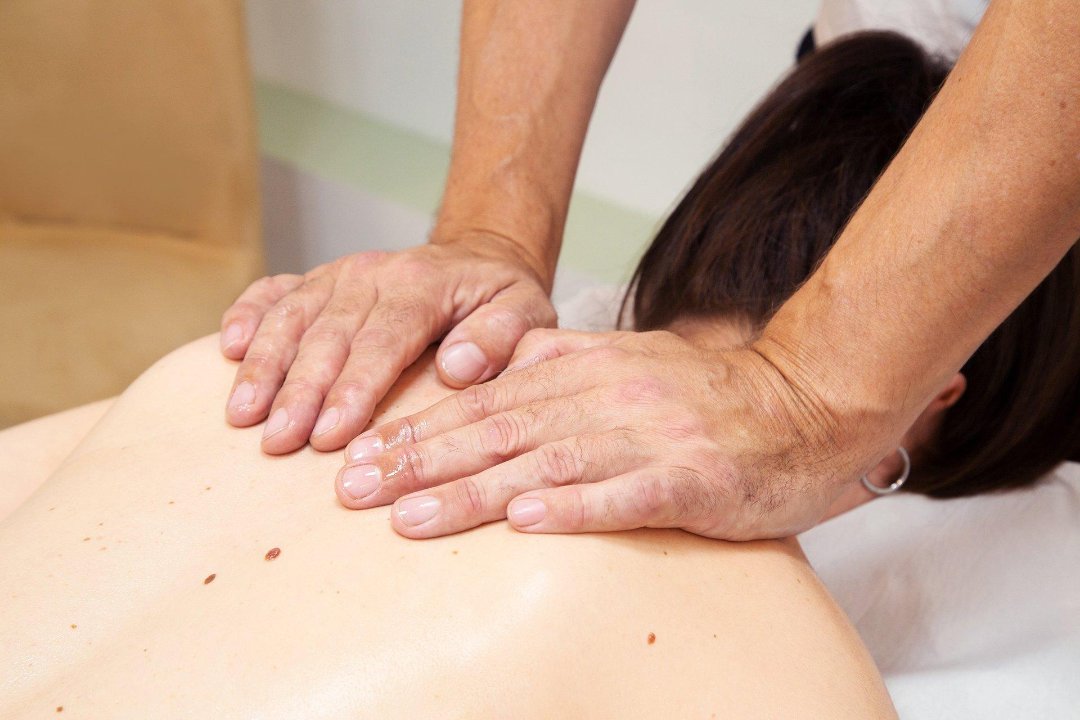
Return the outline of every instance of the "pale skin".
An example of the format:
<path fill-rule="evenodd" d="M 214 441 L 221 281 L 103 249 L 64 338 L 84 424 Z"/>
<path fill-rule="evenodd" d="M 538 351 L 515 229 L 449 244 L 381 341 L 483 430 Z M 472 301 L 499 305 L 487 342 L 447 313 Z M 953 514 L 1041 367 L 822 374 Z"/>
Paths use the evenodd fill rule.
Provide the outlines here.
<path fill-rule="evenodd" d="M 56 466 L 33 496 L 0 524 L 0 668 L 0 717 L 73 717 L 401 717 L 716 717 L 895 718 L 880 678 L 857 636 L 814 575 L 794 540 L 728 544 L 669 529 L 580 536 L 528 536 L 497 522 L 454 537 L 416 544 L 390 531 L 384 511 L 349 512 L 319 490 L 337 459 L 308 449 L 280 459 L 251 453 L 248 448 L 261 429 L 237 430 L 221 424 L 216 408 L 236 369 L 218 356 L 212 336 L 175 351 L 146 373 L 86 432 L 85 418 L 102 411 L 47 420 L 53 451 L 3 472 L 19 476 Z M 452 392 L 438 380 L 430 352 L 405 374 L 376 412 L 376 420 L 418 411 Z M 0 432 L 4 448 L 39 436 L 40 426 Z M 61 462 L 64 443 L 76 446 Z"/>
<path fill-rule="evenodd" d="M 544 359 L 428 411 L 417 434 L 400 435 L 401 424 L 376 429 L 369 451 L 428 441 L 495 417 L 525 429 L 506 455 L 492 455 L 476 444 L 458 458 L 468 476 L 439 475 L 445 487 L 433 506 L 426 491 L 398 501 L 397 513 L 424 502 L 435 534 L 509 513 L 540 532 L 575 532 L 672 525 L 713 537 L 740 539 L 783 536 L 809 527 L 822 518 L 851 481 L 888 455 L 919 414 L 943 393 L 969 355 L 1051 270 L 1080 235 L 1080 55 L 1075 52 L 1080 16 L 1067 0 L 995 0 L 932 107 L 816 271 L 752 342 L 740 348 L 703 348 L 667 333 L 586 335 L 533 330 L 520 304 L 481 304 L 500 340 L 479 327 L 434 322 L 428 307 L 452 308 L 467 286 L 464 265 L 448 260 L 438 270 L 456 290 L 451 295 L 417 292 L 408 306 L 425 322 L 402 322 L 396 333 L 427 338 L 404 343 L 384 333 L 382 347 L 409 348 L 394 367 L 448 330 L 439 355 L 446 376 L 449 344 L 501 349 L 472 364 L 482 381 L 502 369 L 513 338 L 518 360 Z M 548 286 L 578 153 L 596 92 L 632 3 L 507 3 L 467 2 L 453 165 L 433 241 L 437 247 L 513 248 L 540 288 Z M 306 322 L 292 321 L 292 335 L 276 331 L 295 302 L 279 293 L 245 310 L 229 310 L 222 326 L 241 325 L 226 353 L 243 357 L 259 317 L 271 307 L 236 380 L 259 388 L 250 404 L 230 409 L 230 422 L 249 425 L 265 417 L 284 371 L 262 380 L 262 367 L 287 367 Z M 306 404 L 279 393 L 272 406 L 305 421 L 271 424 L 262 446 L 268 453 L 289 451 L 307 441 L 322 396 L 297 373 L 296 384 L 313 398 Z M 472 479 L 511 461 L 528 468 L 552 467 L 514 486 L 514 495 Z M 340 446 L 362 423 L 363 411 L 351 411 L 349 424 L 310 439 L 321 450 Z M 334 358 L 365 349 L 366 335 L 345 329 Z M 613 418 L 629 418 L 652 431 L 628 438 Z M 385 377 L 360 381 L 368 406 Z M 363 315 L 333 312 L 353 328 Z M 322 318 L 315 303 L 299 315 Z M 491 287 L 468 297 L 496 297 Z"/>

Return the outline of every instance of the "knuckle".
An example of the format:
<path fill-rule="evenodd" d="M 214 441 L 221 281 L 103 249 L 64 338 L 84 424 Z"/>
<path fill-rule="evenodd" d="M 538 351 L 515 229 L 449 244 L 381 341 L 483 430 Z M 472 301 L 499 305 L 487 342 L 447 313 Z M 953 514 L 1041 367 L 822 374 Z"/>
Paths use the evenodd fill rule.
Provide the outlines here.
<path fill-rule="evenodd" d="M 500 413 L 487 418 L 483 421 L 479 430 L 479 449 L 491 460 L 503 461 L 518 454 L 524 446 L 527 432 L 524 422 L 514 413 Z"/>
<path fill-rule="evenodd" d="M 499 307 L 491 312 L 487 320 L 488 328 L 501 330 L 503 334 L 515 337 L 523 337 L 529 330 L 531 324 L 523 312 L 516 308 L 508 307 Z"/>
<path fill-rule="evenodd" d="M 303 338 L 303 343 L 314 346 L 324 346 L 328 345 L 338 347 L 347 346 L 348 342 L 345 334 L 339 326 L 325 321 L 319 321 L 305 332 Z"/>
<path fill-rule="evenodd" d="M 680 408 L 663 414 L 662 420 L 657 429 L 658 433 L 663 437 L 674 442 L 685 442 L 706 436 L 706 426 L 704 421 L 694 413 L 687 412 L 685 408 Z"/>
<path fill-rule="evenodd" d="M 418 257 L 414 255 L 405 255 L 400 258 L 396 270 L 396 275 L 408 283 L 417 283 L 427 280 L 435 274 L 435 268 L 431 262 L 424 258 Z"/>
<path fill-rule="evenodd" d="M 554 344 L 555 332 L 546 328 L 533 328 L 526 331 L 523 335 L 517 346 L 515 351 L 517 355 L 526 356 L 538 356 L 544 354 L 545 350 Z"/>
<path fill-rule="evenodd" d="M 629 356 L 629 352 L 625 349 L 616 345 L 603 345 L 586 349 L 584 353 L 591 363 L 602 364 L 620 364 Z"/>
<path fill-rule="evenodd" d="M 388 254 L 384 251 L 368 251 L 357 253 L 344 257 L 342 261 L 345 271 L 350 274 L 361 274 L 384 260 Z"/>
<path fill-rule="evenodd" d="M 382 326 L 363 327 L 356 333 L 353 339 L 352 346 L 353 351 L 371 350 L 385 352 L 393 350 L 400 344 L 398 333 L 388 327 Z"/>
<path fill-rule="evenodd" d="M 303 303 L 296 298 L 290 295 L 274 304 L 267 314 L 271 318 L 278 321 L 284 321 L 302 315 L 304 311 Z"/>
<path fill-rule="evenodd" d="M 384 440 L 389 448 L 404 444 L 418 442 L 423 439 L 422 434 L 424 424 L 415 422 L 412 417 L 406 417 L 400 419 L 390 426 L 390 428 L 384 435 Z"/>
<path fill-rule="evenodd" d="M 531 343 L 538 344 L 542 344 L 547 342 L 555 335 L 556 331 L 549 328 L 532 328 L 525 333 L 522 339 Z"/>
<path fill-rule="evenodd" d="M 338 302 L 330 302 L 320 312 L 318 318 L 317 323 L 324 324 L 331 326 L 342 327 L 352 325 L 356 323 L 358 316 L 358 312 L 346 304 Z"/>
<path fill-rule="evenodd" d="M 566 520 L 571 530 L 576 531 L 581 531 L 591 526 L 595 513 L 584 499 L 581 493 L 575 491 L 567 497 L 568 510 L 566 513 Z"/>
<path fill-rule="evenodd" d="M 294 288 L 302 282 L 303 278 L 301 275 L 291 274 L 279 274 L 272 276 L 263 278 L 266 288 L 280 292 L 287 292 Z"/>
<path fill-rule="evenodd" d="M 266 353 L 255 351 L 256 352 L 249 351 L 244 359 L 244 367 L 246 372 L 252 376 L 262 375 L 269 370 L 277 370 L 278 366 L 278 362 L 276 357 Z"/>
<path fill-rule="evenodd" d="M 425 450 L 413 444 L 406 444 L 401 448 L 396 466 L 388 473 L 388 477 L 393 476 L 400 478 L 407 487 L 406 491 L 425 488 L 430 485 L 429 481 L 431 462 Z"/>
<path fill-rule="evenodd" d="M 677 507 L 677 502 L 675 496 L 677 492 L 671 479 L 668 475 L 640 477 L 635 480 L 631 492 L 632 505 L 635 512 L 639 517 L 654 519 L 666 519 L 677 520 L 678 511 L 672 512 L 673 508 Z"/>
<path fill-rule="evenodd" d="M 616 392 L 616 400 L 621 404 L 629 404 L 636 405 L 651 404 L 663 399 L 666 395 L 664 383 L 658 377 L 647 375 L 638 375 L 621 381 L 618 385 Z"/>
<path fill-rule="evenodd" d="M 283 383 L 279 391 L 279 395 L 283 395 L 287 397 L 293 397 L 299 395 L 315 395 L 321 398 L 325 389 L 317 383 L 302 377 L 294 377 L 290 376 Z"/>
<path fill-rule="evenodd" d="M 534 452 L 535 470 L 538 479 L 546 486 L 551 487 L 560 486 L 575 482 L 581 479 L 583 461 L 579 450 L 566 444 L 560 443 L 550 443 L 539 448 Z"/>
<path fill-rule="evenodd" d="M 320 279 L 329 273 L 333 273 L 333 269 L 334 263 L 325 263 L 310 269 L 301 276 L 301 286 L 314 284 L 320 281 Z"/>
<path fill-rule="evenodd" d="M 229 319 L 239 316 L 249 315 L 260 316 L 263 314 L 261 306 L 254 302 L 248 300 L 238 299 L 227 310 L 224 316 L 227 323 Z"/>
<path fill-rule="evenodd" d="M 414 417 L 405 417 L 380 426 L 378 433 L 382 440 L 385 449 L 390 450 L 414 443 L 418 443 L 423 439 L 421 431 L 424 425 L 422 421 L 417 423 Z"/>
<path fill-rule="evenodd" d="M 486 504 L 485 494 L 481 484 L 471 477 L 467 477 L 460 480 L 456 483 L 454 492 L 459 505 L 468 515 L 476 515 L 480 514 L 485 510 Z"/>
<path fill-rule="evenodd" d="M 468 387 L 458 393 L 454 397 L 461 415 L 470 422 L 476 422 L 491 415 L 496 405 L 496 392 L 491 384 L 482 384 Z"/>
<path fill-rule="evenodd" d="M 374 390 L 366 383 L 356 380 L 346 380 L 338 379 L 333 385 L 327 397 L 331 404 L 337 404 L 342 401 L 346 404 L 353 407 L 362 407 L 373 406 Z"/>
<path fill-rule="evenodd" d="M 253 291 L 260 292 L 271 291 L 276 289 L 276 281 L 275 277 L 269 276 L 263 276 L 250 284 L 249 289 Z"/>

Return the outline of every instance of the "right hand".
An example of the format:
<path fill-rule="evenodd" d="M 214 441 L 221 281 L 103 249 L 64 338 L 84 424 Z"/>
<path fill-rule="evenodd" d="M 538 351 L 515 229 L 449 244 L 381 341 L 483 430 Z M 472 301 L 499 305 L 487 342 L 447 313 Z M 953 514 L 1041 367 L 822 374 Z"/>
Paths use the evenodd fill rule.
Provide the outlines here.
<path fill-rule="evenodd" d="M 224 356 L 241 361 L 225 412 L 229 424 L 247 427 L 270 417 L 261 443 L 264 451 L 274 454 L 292 451 L 309 441 L 317 450 L 338 450 L 365 428 L 376 406 L 400 375 L 429 345 L 445 335 L 436 356 L 439 375 L 449 385 L 460 388 L 489 379 L 504 369 L 521 337 L 530 329 L 555 326 L 556 314 L 548 296 L 549 280 L 520 246 L 501 237 L 478 233 L 457 241 L 425 245 L 398 252 L 366 252 L 349 255 L 300 275 L 265 277 L 252 284 L 223 315 L 221 341 Z"/>

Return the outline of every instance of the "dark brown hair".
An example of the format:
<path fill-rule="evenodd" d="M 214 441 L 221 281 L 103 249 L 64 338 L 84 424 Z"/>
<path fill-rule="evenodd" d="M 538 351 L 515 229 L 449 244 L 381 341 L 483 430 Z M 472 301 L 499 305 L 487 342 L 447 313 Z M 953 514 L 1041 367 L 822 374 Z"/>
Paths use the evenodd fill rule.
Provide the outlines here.
<path fill-rule="evenodd" d="M 631 285 L 636 330 L 662 329 L 678 317 L 731 316 L 760 329 L 821 262 L 847 221 L 916 124 L 948 74 L 948 65 L 927 55 L 918 45 L 894 33 L 872 32 L 837 41 L 806 57 L 750 114 L 668 217 L 638 266 Z M 968 389 L 947 414 L 932 448 L 921 448 L 907 489 L 938 497 L 960 496 L 1029 485 L 1062 461 L 1080 457 L 1080 251 L 1075 245 L 1049 276 L 979 348 L 963 367 Z"/>

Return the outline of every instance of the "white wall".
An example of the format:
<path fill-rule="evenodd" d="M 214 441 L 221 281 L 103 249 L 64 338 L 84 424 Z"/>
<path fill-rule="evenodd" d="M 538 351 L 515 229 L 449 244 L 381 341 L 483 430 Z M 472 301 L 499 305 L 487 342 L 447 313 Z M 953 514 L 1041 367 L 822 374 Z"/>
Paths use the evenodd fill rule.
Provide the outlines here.
<path fill-rule="evenodd" d="M 669 206 L 743 115 L 791 63 L 797 42 L 812 20 L 819 0 L 640 0 L 601 93 L 579 172 L 580 189 L 657 217 Z M 256 76 L 447 142 L 451 137 L 459 5 L 448 0 L 251 0 L 248 5 L 251 49 Z"/>

